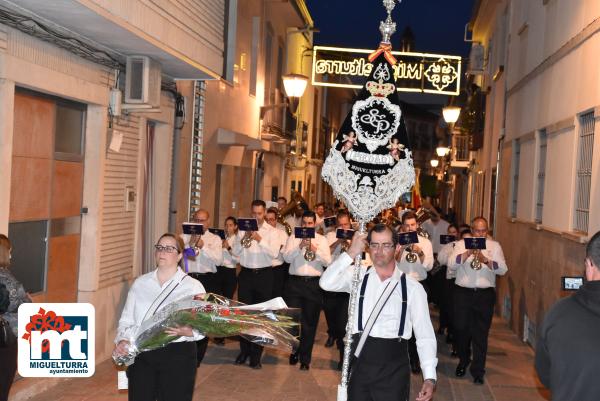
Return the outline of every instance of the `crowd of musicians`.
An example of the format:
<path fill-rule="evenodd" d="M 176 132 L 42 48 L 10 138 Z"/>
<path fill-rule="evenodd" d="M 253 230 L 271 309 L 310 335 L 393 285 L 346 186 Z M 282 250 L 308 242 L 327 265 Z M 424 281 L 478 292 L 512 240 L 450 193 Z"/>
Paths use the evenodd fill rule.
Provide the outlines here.
<path fill-rule="evenodd" d="M 160 279 L 160 262 L 169 259 L 162 254 L 172 248 L 172 253 L 180 255 L 173 261 L 181 271 L 184 263 L 187 276 L 199 281 L 204 291 L 236 299 L 247 304 L 255 304 L 282 296 L 288 306 L 301 309 L 299 348 L 289 356 L 289 365 L 298 365 L 300 370 L 309 371 L 320 313 L 325 313 L 328 337 L 324 346 L 339 348 L 338 369 L 342 369 L 344 339 L 348 317 L 349 293 L 337 288 L 340 284 L 336 278 L 322 276 L 330 266 L 351 263 L 350 253 L 362 254 L 364 293 L 369 266 L 379 266 L 372 259 L 387 251 L 393 252 L 392 269 L 396 278 L 402 277 L 409 282 L 408 303 L 410 308 L 410 294 L 419 295 L 414 286 L 422 288 L 425 310 L 414 312 L 405 325 L 405 311 L 398 313 L 396 326 L 385 329 L 386 322 L 378 322 L 371 333 L 389 332 L 381 337 L 405 341 L 410 370 L 435 384 L 436 343 L 427 305 L 433 304 L 439 308 L 438 334 L 444 335 L 453 356 L 457 357 L 456 376 L 464 376 L 468 369 L 476 385 L 484 382 L 487 342 L 495 301 L 495 276 L 506 274 L 507 268 L 500 245 L 489 237 L 487 221 L 482 217 L 475 218 L 470 225 L 458 225 L 445 221 L 440 210 L 429 205 L 416 211 L 403 207 L 392 208 L 380 214 L 368 227 L 378 233 L 390 230 L 392 240 L 382 244 L 374 243 L 371 235 L 358 238 L 346 235 L 356 226 L 347 210 L 337 205 L 316 204 L 312 211 L 300 196 L 290 200 L 279 198 L 276 206 L 257 199 L 250 204 L 247 216 L 256 219 L 258 230 L 242 231 L 235 217 L 227 217 L 222 223 L 223 233 L 222 237 L 206 229 L 201 235 L 182 234 L 173 238 L 163 236 L 157 247 L 157 290 L 165 291 L 167 283 Z M 217 345 L 236 340 L 203 338 L 194 331 L 187 334 L 181 331 L 172 333 L 188 337 L 187 346 L 175 344 L 178 352 L 194 353 L 196 367 L 200 365 L 210 341 Z M 260 370 L 263 347 L 240 338 L 239 353 L 233 363 Z M 213 222 L 208 211 L 199 209 L 192 217 L 192 221 L 207 227 L 220 227 L 219 222 Z M 485 250 L 465 249 L 464 237 L 483 237 L 487 239 Z M 124 340 L 126 327 L 130 322 L 126 304 L 120 323 L 117 350 Z M 315 228 L 314 238 L 295 238 L 294 227 Z M 400 234 L 417 232 L 418 241 L 405 245 L 397 244 Z M 360 334 L 367 319 L 359 316 L 355 330 Z M 362 294 L 357 310 L 361 315 L 364 297 L 367 308 L 367 296 Z M 454 236 L 453 241 L 442 241 L 448 235 Z M 179 282 L 192 285 L 177 275 Z M 374 297 L 369 310 L 376 307 Z M 366 343 L 375 350 L 378 344 Z M 407 302 L 405 293 L 399 302 Z M 426 321 L 418 322 L 424 315 Z"/>

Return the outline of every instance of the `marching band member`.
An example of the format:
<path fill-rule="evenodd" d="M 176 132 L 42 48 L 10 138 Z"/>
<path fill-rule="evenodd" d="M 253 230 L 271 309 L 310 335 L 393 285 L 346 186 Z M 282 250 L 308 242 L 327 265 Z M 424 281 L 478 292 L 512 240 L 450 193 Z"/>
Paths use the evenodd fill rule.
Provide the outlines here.
<path fill-rule="evenodd" d="M 289 362 L 293 366 L 300 360 L 300 370 L 309 370 L 313 346 L 323 300 L 321 290 L 319 286 L 319 279 L 324 269 L 331 261 L 331 255 L 326 238 L 316 232 L 314 239 L 305 239 L 297 238 L 293 235 L 289 237 L 283 254 L 286 261 L 290 263 L 289 276 L 285 289 L 285 295 L 286 303 L 291 307 L 301 308 L 301 324 L 300 343 L 298 351 L 290 355 Z M 302 227 L 315 227 L 316 214 L 311 211 L 305 211 L 302 218 Z"/>
<path fill-rule="evenodd" d="M 470 371 L 475 384 L 484 384 L 485 365 L 489 330 L 491 325 L 496 297 L 495 288 L 496 276 L 505 274 L 508 270 L 500 244 L 488 237 L 488 223 L 484 217 L 477 217 L 472 221 L 471 234 L 475 237 L 486 237 L 486 249 L 480 250 L 466 249 L 464 239 L 457 242 L 449 260 L 448 270 L 456 273 L 456 285 L 454 291 L 454 320 L 455 340 L 459 358 L 459 362 L 455 372 L 458 377 L 464 376 L 467 367 L 471 362 Z M 472 344 L 472 361 L 470 344 Z"/>
<path fill-rule="evenodd" d="M 259 303 L 271 299 L 273 288 L 273 281 L 272 260 L 277 257 L 279 250 L 276 239 L 277 233 L 274 228 L 265 222 L 266 212 L 266 203 L 261 200 L 254 200 L 251 205 L 252 217 L 256 219 L 258 224 L 258 231 L 251 232 L 239 231 L 237 238 L 232 245 L 232 254 L 239 258 L 241 269 L 238 279 L 238 301 L 248 304 Z M 262 346 L 252 343 L 245 339 L 240 339 L 240 353 L 235 360 L 235 364 L 242 365 L 250 357 L 250 367 L 254 369 L 261 369 Z M 248 248 L 241 245 L 245 236 L 249 240 Z"/>
<path fill-rule="evenodd" d="M 276 230 L 275 241 L 279 250 L 277 257 L 273 259 L 272 263 L 273 273 L 273 292 L 272 297 L 283 297 L 284 286 L 288 276 L 289 264 L 283 259 L 283 249 L 285 246 L 288 239 L 288 236 L 284 228 L 279 228 L 280 224 L 277 222 L 278 212 L 276 208 L 269 208 L 267 211 L 265 221 Z"/>

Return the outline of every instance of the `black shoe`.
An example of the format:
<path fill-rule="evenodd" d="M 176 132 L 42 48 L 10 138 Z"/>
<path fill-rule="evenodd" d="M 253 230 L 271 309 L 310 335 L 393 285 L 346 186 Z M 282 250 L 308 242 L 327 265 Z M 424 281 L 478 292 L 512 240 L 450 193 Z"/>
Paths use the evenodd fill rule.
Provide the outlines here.
<path fill-rule="evenodd" d="M 419 362 L 420 361 L 411 361 L 410 366 L 411 364 L 411 369 L 412 373 L 417 374 L 421 372 L 421 368 Z"/>
<path fill-rule="evenodd" d="M 253 363 L 251 362 L 249 366 L 250 366 L 250 368 L 258 370 L 262 368 L 262 366 L 260 362 Z"/>
<path fill-rule="evenodd" d="M 458 357 L 458 354 L 456 350 L 454 349 L 452 349 L 451 353 L 451 357 Z"/>
<path fill-rule="evenodd" d="M 214 344 L 221 346 L 223 346 L 225 343 L 224 338 L 214 338 L 213 340 Z"/>
<path fill-rule="evenodd" d="M 465 376 L 466 372 L 466 369 L 467 365 L 463 365 L 459 364 L 456 369 L 455 374 L 457 377 L 461 377 Z"/>
<path fill-rule="evenodd" d="M 483 376 L 475 376 L 473 380 L 474 385 L 475 384 L 482 385 L 484 384 L 484 380 Z"/>
<path fill-rule="evenodd" d="M 325 347 L 328 348 L 333 346 L 335 342 L 335 341 L 334 337 L 330 336 L 329 336 L 325 343 Z"/>
<path fill-rule="evenodd" d="M 245 363 L 248 358 L 248 355 L 246 354 L 240 353 L 235 360 L 234 364 L 239 365 L 241 365 Z"/>
<path fill-rule="evenodd" d="M 296 365 L 298 362 L 298 354 L 296 353 L 294 353 L 289 356 L 289 364 L 292 365 Z"/>
<path fill-rule="evenodd" d="M 310 367 L 309 368 L 309 364 L 301 363 L 300 366 L 300 370 L 307 371 L 308 371 Z"/>

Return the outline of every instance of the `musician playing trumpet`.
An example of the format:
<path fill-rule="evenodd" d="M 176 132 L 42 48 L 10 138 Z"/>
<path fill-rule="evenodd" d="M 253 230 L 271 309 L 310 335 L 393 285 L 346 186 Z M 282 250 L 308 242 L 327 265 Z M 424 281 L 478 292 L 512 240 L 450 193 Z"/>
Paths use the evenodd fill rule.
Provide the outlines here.
<path fill-rule="evenodd" d="M 457 242 L 448 261 L 448 272 L 456 274 L 454 294 L 454 320 L 455 342 L 459 358 L 459 363 L 455 372 L 456 376 L 461 377 L 465 375 L 468 364 L 475 384 L 484 384 L 484 379 L 488 337 L 496 300 L 495 287 L 496 276 L 504 275 L 508 270 L 500 244 L 488 237 L 488 223 L 484 217 L 476 217 L 471 223 L 471 233 L 473 237 L 485 238 L 485 249 L 466 249 L 464 239 Z M 473 347 L 471 363 L 471 343 Z"/>
<path fill-rule="evenodd" d="M 418 243 L 412 244 L 402 247 L 396 255 L 397 264 L 399 269 L 403 272 L 421 283 L 428 293 L 428 288 L 424 285 L 424 281 L 427 277 L 427 272 L 433 268 L 434 261 L 431 243 L 429 239 L 425 238 L 421 235 L 417 235 Z M 402 214 L 402 219 L 401 232 L 418 231 L 419 227 L 416 214 L 410 210 Z M 409 357 L 412 372 L 416 374 L 422 371 L 421 370 L 414 334 L 408 342 Z"/>
<path fill-rule="evenodd" d="M 331 255 L 327 241 L 324 237 L 316 232 L 314 238 L 297 238 L 293 234 L 287 241 L 283 255 L 286 262 L 290 263 L 288 279 L 284 291 L 284 298 L 288 306 L 301 309 L 301 320 L 300 343 L 298 351 L 290 355 L 289 362 L 293 366 L 300 360 L 300 370 L 308 370 L 310 366 L 312 351 L 322 303 L 322 294 L 319 284 L 319 279 L 324 269 L 331 261 Z M 302 217 L 302 227 L 314 228 L 316 220 L 315 212 L 305 211 Z M 314 257 L 310 255 L 309 251 L 314 252 Z"/>

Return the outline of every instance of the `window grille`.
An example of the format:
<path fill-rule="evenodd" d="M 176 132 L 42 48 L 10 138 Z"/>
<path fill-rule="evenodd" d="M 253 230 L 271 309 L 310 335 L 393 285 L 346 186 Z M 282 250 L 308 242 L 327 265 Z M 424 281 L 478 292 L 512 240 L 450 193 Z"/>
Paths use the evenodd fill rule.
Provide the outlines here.
<path fill-rule="evenodd" d="M 576 191 L 574 221 L 574 230 L 586 233 L 588 232 L 590 195 L 591 184 L 592 156 L 594 137 L 594 130 L 595 120 L 593 111 L 580 116 L 578 156 L 576 179 Z"/>
<path fill-rule="evenodd" d="M 520 140 L 516 139 L 514 142 L 513 174 L 512 181 L 512 196 L 511 217 L 516 217 L 517 215 L 518 186 L 519 179 L 520 159 Z"/>
<path fill-rule="evenodd" d="M 546 163 L 547 145 L 547 134 L 545 130 L 541 130 L 539 134 L 539 158 L 538 163 L 537 186 L 536 216 L 536 223 L 542 223 L 543 209 L 544 198 L 545 176 Z"/>
<path fill-rule="evenodd" d="M 194 109 L 191 153 L 190 174 L 190 216 L 195 212 L 200 209 L 201 182 L 202 172 L 203 146 L 204 111 L 205 107 L 205 97 L 206 83 L 203 81 L 196 81 L 194 93 Z"/>
<path fill-rule="evenodd" d="M 455 152 L 455 161 L 469 161 L 469 135 L 453 135 L 454 146 Z"/>

